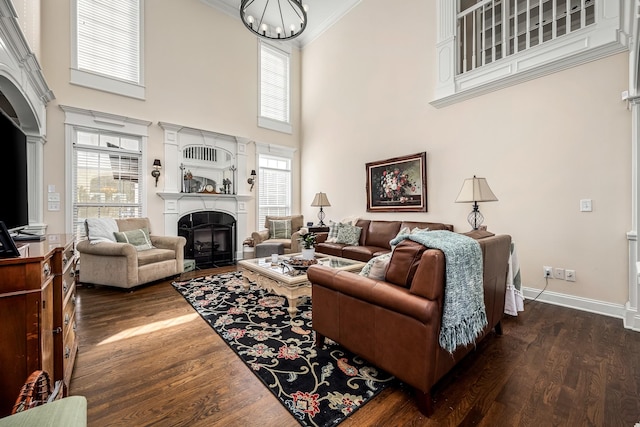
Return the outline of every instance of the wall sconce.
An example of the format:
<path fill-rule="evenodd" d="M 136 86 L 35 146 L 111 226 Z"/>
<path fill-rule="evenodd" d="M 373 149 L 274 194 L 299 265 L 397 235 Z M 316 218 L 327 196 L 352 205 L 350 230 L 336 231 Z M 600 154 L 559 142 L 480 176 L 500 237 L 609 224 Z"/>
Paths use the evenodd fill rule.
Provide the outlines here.
<path fill-rule="evenodd" d="M 157 188 L 158 179 L 161 174 L 160 170 L 158 170 L 162 168 L 161 163 L 159 159 L 155 159 L 153 163 L 153 168 L 155 169 L 151 172 L 151 176 L 156 179 L 155 180 L 155 185 Z"/>
<path fill-rule="evenodd" d="M 247 183 L 251 185 L 250 190 L 251 191 L 252 191 L 255 184 L 256 178 L 256 172 L 255 170 L 251 170 L 251 177 L 247 179 Z"/>

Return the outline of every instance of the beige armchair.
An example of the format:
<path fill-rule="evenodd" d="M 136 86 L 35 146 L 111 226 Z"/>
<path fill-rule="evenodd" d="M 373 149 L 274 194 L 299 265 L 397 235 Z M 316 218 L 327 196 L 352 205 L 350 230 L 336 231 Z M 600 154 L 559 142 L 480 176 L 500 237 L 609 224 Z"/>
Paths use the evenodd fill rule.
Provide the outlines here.
<path fill-rule="evenodd" d="M 259 231 L 253 232 L 251 236 L 255 245 L 266 242 L 275 243 L 283 243 L 285 253 L 293 253 L 300 252 L 299 241 L 299 231 L 303 226 L 303 215 L 293 215 L 291 216 L 266 216 L 265 221 L 265 229 Z M 291 220 L 291 238 L 270 238 L 270 232 L 271 220 Z"/>
<path fill-rule="evenodd" d="M 184 248 L 186 241 L 184 237 L 178 236 L 157 236 L 150 234 L 150 239 L 153 249 L 139 251 L 132 243 L 102 241 L 98 243 L 91 243 L 88 239 L 78 242 L 76 247 L 80 255 L 79 261 L 80 282 L 92 284 L 129 288 L 179 274 L 184 271 Z M 116 220 L 117 225 L 120 232 L 136 230 L 145 228 L 151 232 L 148 218 L 130 218 Z"/>

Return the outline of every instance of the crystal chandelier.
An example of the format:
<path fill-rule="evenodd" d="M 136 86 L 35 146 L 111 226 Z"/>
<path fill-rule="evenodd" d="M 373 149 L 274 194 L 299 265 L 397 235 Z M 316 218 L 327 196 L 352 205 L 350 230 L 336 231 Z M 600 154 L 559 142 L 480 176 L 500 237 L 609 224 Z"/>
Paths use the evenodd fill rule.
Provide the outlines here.
<path fill-rule="evenodd" d="M 300 0 L 242 0 L 240 8 L 240 16 L 242 21 L 247 28 L 257 35 L 266 39 L 279 40 L 287 40 L 292 39 L 300 35 L 306 27 L 307 23 L 306 5 L 303 6 Z"/>

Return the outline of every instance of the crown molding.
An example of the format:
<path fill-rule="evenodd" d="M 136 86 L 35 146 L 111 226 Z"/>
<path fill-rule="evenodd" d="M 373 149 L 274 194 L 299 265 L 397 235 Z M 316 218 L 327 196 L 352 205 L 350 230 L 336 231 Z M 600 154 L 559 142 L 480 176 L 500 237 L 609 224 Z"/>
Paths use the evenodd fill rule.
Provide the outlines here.
<path fill-rule="evenodd" d="M 52 91 L 47 84 L 35 54 L 31 50 L 25 37 L 19 25 L 15 8 L 10 0 L 0 0 L 0 20 L 2 20 L 0 27 L 0 36 L 6 45 L 25 72 L 27 78 L 36 94 L 42 101 L 45 104 L 54 99 L 55 97 Z"/>
<path fill-rule="evenodd" d="M 310 13 L 309 24 L 303 33 L 295 39 L 286 42 L 298 47 L 302 48 L 316 39 L 337 22 L 362 1 L 360 0 L 323 0 L 322 8 L 325 12 L 318 10 L 316 16 L 320 16 L 320 21 L 315 21 L 313 15 L 314 4 L 312 0 L 308 0 L 310 3 Z M 240 21 L 239 6 L 228 2 L 231 0 L 201 0 L 201 2 L 218 10 Z"/>

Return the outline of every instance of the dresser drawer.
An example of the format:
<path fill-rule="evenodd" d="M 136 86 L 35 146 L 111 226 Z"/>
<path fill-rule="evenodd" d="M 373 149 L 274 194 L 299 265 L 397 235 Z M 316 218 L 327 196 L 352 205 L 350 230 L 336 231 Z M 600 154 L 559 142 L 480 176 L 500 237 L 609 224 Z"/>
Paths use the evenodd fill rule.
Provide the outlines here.
<path fill-rule="evenodd" d="M 60 251 L 56 252 L 54 258 L 52 267 L 53 273 L 57 275 L 61 275 L 71 268 L 74 262 L 75 262 L 76 256 L 73 244 L 69 243 Z"/>
<path fill-rule="evenodd" d="M 66 301 L 69 297 L 69 294 L 72 289 L 75 289 L 75 267 L 69 266 L 72 268 L 67 269 L 61 277 L 60 276 L 61 283 L 62 301 Z"/>
<path fill-rule="evenodd" d="M 73 246 L 68 246 L 62 253 L 60 259 L 60 265 L 61 269 L 60 274 L 64 275 L 66 276 L 70 272 L 75 270 L 75 265 L 77 258 L 74 251 Z"/>
<path fill-rule="evenodd" d="M 63 317 L 62 319 L 63 323 L 62 328 L 63 326 L 63 332 L 66 336 L 68 329 L 73 328 L 75 320 L 75 286 L 69 295 L 69 299 L 68 303 L 64 306 L 63 313 Z"/>
<path fill-rule="evenodd" d="M 65 334 L 63 344 L 63 367 L 62 378 L 68 390 L 71 379 L 72 372 L 78 348 L 78 344 L 76 332 L 76 321 L 75 316 L 71 320 L 68 328 L 65 328 Z"/>

